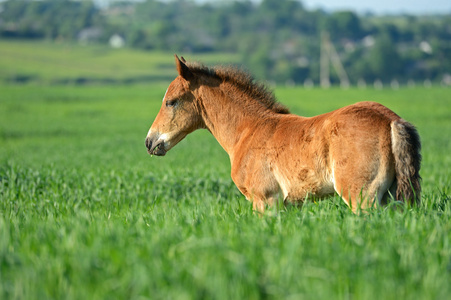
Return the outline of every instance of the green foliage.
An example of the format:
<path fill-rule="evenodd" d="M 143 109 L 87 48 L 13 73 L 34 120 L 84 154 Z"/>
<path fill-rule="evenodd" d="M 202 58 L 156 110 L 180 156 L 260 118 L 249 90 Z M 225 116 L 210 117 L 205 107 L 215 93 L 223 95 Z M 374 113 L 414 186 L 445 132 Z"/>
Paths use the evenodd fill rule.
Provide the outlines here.
<path fill-rule="evenodd" d="M 99 10 L 91 1 L 67 1 L 63 0 L 45 1 L 12 0 L 2 3 L 1 23 L 0 30 L 0 35 L 11 37 L 39 38 L 44 37 L 50 39 L 67 39 L 72 40 L 76 38 L 80 31 L 86 28 L 102 25 L 102 18 Z"/>
<path fill-rule="evenodd" d="M 369 78 L 365 75 L 366 79 L 388 78 L 392 77 L 393 78 L 400 76 L 402 63 L 401 58 L 396 48 L 393 44 L 388 34 L 383 34 L 376 40 L 375 45 L 371 50 L 368 55 L 370 56 L 369 63 L 369 70 L 371 70 L 371 77 Z"/>
<path fill-rule="evenodd" d="M 332 38 L 337 38 L 346 37 L 350 39 L 354 40 L 362 38 L 365 32 L 361 27 L 360 20 L 358 16 L 354 13 L 349 11 L 342 11 L 331 14 L 330 17 L 325 19 L 324 29 L 330 33 Z"/>

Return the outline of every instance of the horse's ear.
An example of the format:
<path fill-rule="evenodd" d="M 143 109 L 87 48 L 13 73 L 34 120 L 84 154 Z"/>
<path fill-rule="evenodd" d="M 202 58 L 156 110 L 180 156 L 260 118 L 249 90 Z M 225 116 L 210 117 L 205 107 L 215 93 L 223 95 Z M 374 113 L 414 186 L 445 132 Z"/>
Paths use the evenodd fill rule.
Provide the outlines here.
<path fill-rule="evenodd" d="M 175 58 L 177 70 L 180 76 L 189 81 L 190 80 L 194 78 L 194 76 L 193 74 L 186 65 L 185 62 L 186 64 L 185 58 L 184 60 L 183 56 L 181 61 L 177 55 L 175 55 Z"/>

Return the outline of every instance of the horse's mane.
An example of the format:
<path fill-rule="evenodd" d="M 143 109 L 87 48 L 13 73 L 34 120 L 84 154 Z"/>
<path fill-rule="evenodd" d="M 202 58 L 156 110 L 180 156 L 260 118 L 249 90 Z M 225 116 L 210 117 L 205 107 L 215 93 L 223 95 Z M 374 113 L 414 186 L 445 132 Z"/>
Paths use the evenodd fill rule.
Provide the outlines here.
<path fill-rule="evenodd" d="M 187 63 L 187 65 L 193 74 L 203 75 L 215 78 L 225 82 L 229 82 L 238 88 L 251 98 L 256 99 L 267 108 L 275 113 L 288 114 L 289 112 L 288 108 L 278 102 L 275 97 L 272 91 L 271 91 L 263 84 L 256 81 L 249 73 L 232 66 L 224 66 L 208 67 L 204 65 L 196 63 Z"/>

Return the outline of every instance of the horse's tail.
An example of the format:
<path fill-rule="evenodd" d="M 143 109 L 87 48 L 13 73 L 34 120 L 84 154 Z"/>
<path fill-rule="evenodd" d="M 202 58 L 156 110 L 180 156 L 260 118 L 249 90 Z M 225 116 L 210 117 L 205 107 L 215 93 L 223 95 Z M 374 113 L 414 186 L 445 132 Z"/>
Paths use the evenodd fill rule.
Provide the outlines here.
<path fill-rule="evenodd" d="M 411 124 L 402 119 L 391 122 L 391 129 L 392 149 L 395 161 L 395 169 L 397 189 L 396 192 L 396 200 L 405 201 L 412 204 L 419 204 L 420 201 L 421 187 L 420 183 L 421 179 L 419 173 L 421 161 L 421 156 L 420 152 L 421 148 L 420 137 L 415 127 Z"/>

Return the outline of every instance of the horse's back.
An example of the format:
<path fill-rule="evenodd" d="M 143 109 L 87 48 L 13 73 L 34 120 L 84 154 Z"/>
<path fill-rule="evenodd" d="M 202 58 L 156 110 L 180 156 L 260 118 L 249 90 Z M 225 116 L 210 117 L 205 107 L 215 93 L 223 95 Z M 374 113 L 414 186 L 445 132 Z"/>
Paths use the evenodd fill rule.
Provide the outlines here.
<path fill-rule="evenodd" d="M 328 138 L 329 145 L 345 151 L 352 152 L 351 155 L 358 155 L 367 152 L 375 152 L 379 147 L 386 146 L 390 146 L 391 142 L 391 123 L 401 119 L 398 115 L 383 105 L 373 102 L 362 102 L 344 107 L 330 113 L 324 121 L 324 133 Z"/>
<path fill-rule="evenodd" d="M 382 122 L 391 122 L 400 119 L 398 115 L 388 108 L 380 103 L 367 101 L 368 102 L 360 102 L 350 105 L 344 107 L 336 110 L 330 113 L 330 119 L 345 118 L 349 121 L 365 122 L 361 124 L 364 125 L 367 123 L 375 125 L 375 124 L 379 124 Z"/>

